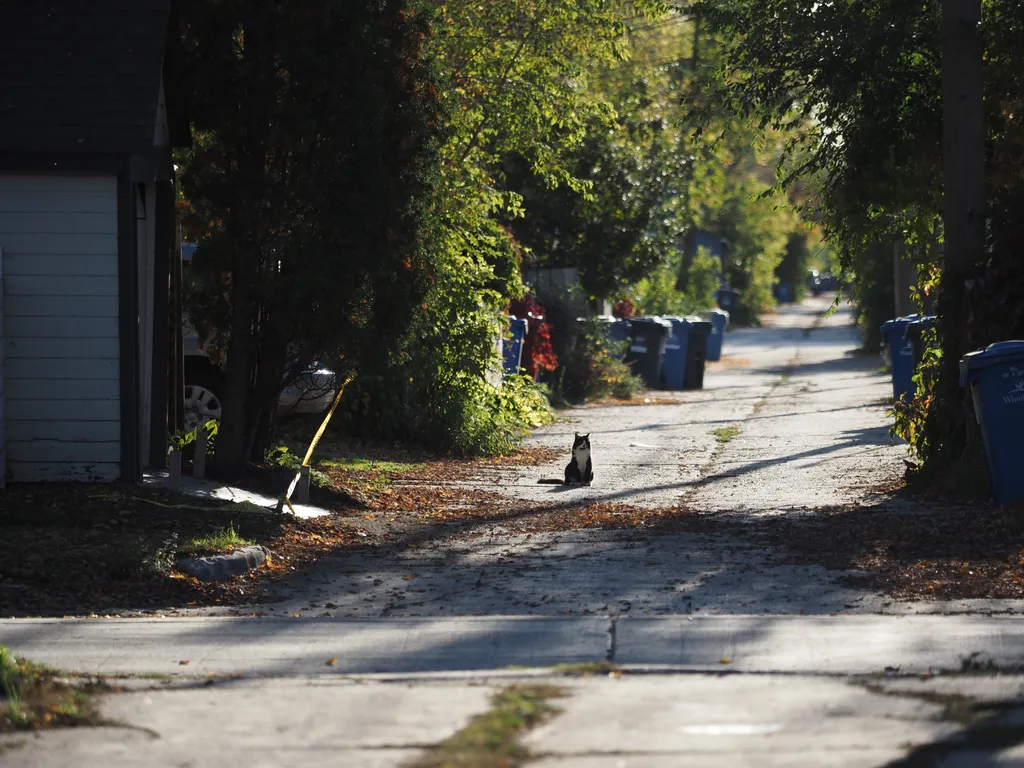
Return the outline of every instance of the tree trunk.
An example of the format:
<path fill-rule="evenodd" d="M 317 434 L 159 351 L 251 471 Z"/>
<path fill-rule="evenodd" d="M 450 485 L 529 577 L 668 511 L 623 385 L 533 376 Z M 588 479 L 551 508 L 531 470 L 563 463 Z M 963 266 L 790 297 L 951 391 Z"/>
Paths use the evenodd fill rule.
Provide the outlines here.
<path fill-rule="evenodd" d="M 239 246 L 234 261 L 232 276 L 232 312 L 229 341 L 225 363 L 225 376 L 222 397 L 223 411 L 217 442 L 215 457 L 218 474 L 227 477 L 234 477 L 243 474 L 248 460 L 247 454 L 253 366 L 254 350 L 255 282 L 251 262 L 259 257 L 257 250 L 250 241 Z"/>
<path fill-rule="evenodd" d="M 959 396 L 959 359 L 970 350 L 970 281 L 974 276 L 983 256 L 985 220 L 985 141 L 983 95 L 983 46 L 979 27 L 981 16 L 981 0 L 943 0 L 942 39 L 943 89 L 944 265 L 940 304 L 941 326 L 943 337 L 943 360 L 939 394 L 951 403 Z M 962 443 L 962 431 L 957 428 L 952 441 Z"/>
<path fill-rule="evenodd" d="M 237 206 L 225 215 L 225 222 L 233 234 L 236 248 L 232 262 L 230 333 L 225 364 L 222 419 L 219 429 L 215 459 L 218 473 L 227 477 L 243 475 L 248 463 L 254 424 L 253 403 L 256 356 L 256 334 L 260 304 L 259 288 L 262 228 L 261 199 L 265 183 L 266 147 L 262 136 L 263 124 L 260 114 L 266 98 L 273 93 L 272 52 L 268 44 L 272 22 L 271 3 L 252 1 L 243 5 L 243 38 L 242 65 L 254 90 L 242 102 L 237 164 Z"/>
<path fill-rule="evenodd" d="M 246 454 L 250 460 L 259 461 L 270 447 L 276 420 L 276 408 L 283 381 L 283 375 L 288 365 L 287 344 L 277 329 L 270 312 L 266 312 L 262 318 L 263 333 L 258 347 L 257 364 L 250 420 L 251 427 L 246 449 Z"/>
<path fill-rule="evenodd" d="M 677 277 L 675 287 L 677 291 L 685 292 L 689 288 L 690 273 L 694 260 L 697 254 L 697 228 L 695 223 L 687 232 L 684 238 L 683 247 L 683 256 L 681 263 L 680 271 Z"/>

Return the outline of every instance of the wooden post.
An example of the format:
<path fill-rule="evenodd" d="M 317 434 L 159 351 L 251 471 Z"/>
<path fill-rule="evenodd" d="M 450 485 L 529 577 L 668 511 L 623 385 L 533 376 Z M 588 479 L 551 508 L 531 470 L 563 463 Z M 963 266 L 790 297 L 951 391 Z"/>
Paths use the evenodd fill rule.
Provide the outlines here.
<path fill-rule="evenodd" d="M 193 476 L 197 478 L 204 478 L 207 454 L 208 434 L 208 430 L 202 425 L 197 432 L 195 455 L 193 465 Z"/>
<path fill-rule="evenodd" d="M 307 466 L 301 466 L 299 472 L 299 478 L 291 498 L 295 503 L 304 504 L 308 503 L 309 499 L 310 475 L 310 468 Z"/>
<path fill-rule="evenodd" d="M 181 487 L 182 467 L 182 455 L 180 450 L 172 449 L 169 455 L 169 487 L 175 491 L 179 491 Z"/>

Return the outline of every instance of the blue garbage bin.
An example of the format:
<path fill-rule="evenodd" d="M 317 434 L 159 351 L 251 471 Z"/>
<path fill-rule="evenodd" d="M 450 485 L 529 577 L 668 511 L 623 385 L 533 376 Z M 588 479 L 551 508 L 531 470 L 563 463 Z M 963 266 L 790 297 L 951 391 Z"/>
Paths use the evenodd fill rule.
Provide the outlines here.
<path fill-rule="evenodd" d="M 717 309 L 713 309 L 706 313 L 706 314 L 712 325 L 712 330 L 707 343 L 707 351 L 706 360 L 710 362 L 720 361 L 725 333 L 729 320 L 729 313 L 723 310 Z"/>
<path fill-rule="evenodd" d="M 686 318 L 672 317 L 665 318 L 671 325 L 671 332 L 666 342 L 662 366 L 661 379 L 665 388 L 671 390 L 683 390 L 685 379 L 689 337 L 689 322 Z"/>
<path fill-rule="evenodd" d="M 525 337 L 528 330 L 528 320 L 510 317 L 511 337 L 503 339 L 503 366 L 505 374 L 520 374 L 521 360 Z"/>
<path fill-rule="evenodd" d="M 672 327 L 669 322 L 659 317 L 644 316 L 632 318 L 629 322 L 631 341 L 625 360 L 631 367 L 634 374 L 640 376 L 650 388 L 657 387 L 660 383 L 666 343 L 671 334 Z"/>
<path fill-rule="evenodd" d="M 905 330 L 909 324 L 919 319 L 917 314 L 898 318 L 885 322 L 881 327 L 883 343 L 889 346 L 891 357 L 893 392 L 894 400 L 903 399 L 908 402 L 913 399 L 916 393 L 912 377 L 915 369 L 912 344 L 905 337 Z"/>
<path fill-rule="evenodd" d="M 926 331 L 935 327 L 937 323 L 937 316 L 933 315 L 923 315 L 907 325 L 904 334 L 906 341 L 911 344 L 912 350 L 913 363 L 915 368 L 920 364 L 923 358 L 925 349 L 925 344 L 923 336 Z"/>
<path fill-rule="evenodd" d="M 739 295 L 739 291 L 727 286 L 722 286 L 718 291 L 716 295 L 716 300 L 720 308 L 727 311 L 731 311 L 738 302 Z"/>
<path fill-rule="evenodd" d="M 778 303 L 783 304 L 792 303 L 792 294 L 791 285 L 787 282 L 781 282 L 777 284 L 777 297 Z"/>
<path fill-rule="evenodd" d="M 981 429 L 988 466 L 992 493 L 997 503 L 1004 504 L 1024 498 L 1024 453 L 1020 449 L 1020 436 L 1024 427 L 1024 341 L 1012 340 L 991 344 L 987 348 L 967 354 L 960 360 L 960 384 L 970 390 L 977 420 Z"/>
<path fill-rule="evenodd" d="M 702 389 L 705 369 L 707 343 L 712 330 L 712 324 L 698 317 L 694 316 L 687 319 L 689 323 L 683 387 L 687 389 Z"/>

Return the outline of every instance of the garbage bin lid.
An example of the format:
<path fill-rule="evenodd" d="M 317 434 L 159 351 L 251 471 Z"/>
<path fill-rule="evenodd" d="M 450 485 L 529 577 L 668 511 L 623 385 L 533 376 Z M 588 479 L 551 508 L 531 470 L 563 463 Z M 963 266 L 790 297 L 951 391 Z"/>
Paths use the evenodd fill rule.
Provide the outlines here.
<path fill-rule="evenodd" d="M 908 324 L 913 325 L 922 325 L 929 328 L 934 326 L 937 322 L 937 315 L 919 315 Z"/>
<path fill-rule="evenodd" d="M 657 316 L 641 316 L 632 318 L 629 320 L 633 323 L 658 325 L 667 328 L 671 328 L 671 324 L 667 319 Z"/>
<path fill-rule="evenodd" d="M 887 321 L 881 325 L 881 331 L 883 335 L 887 334 L 890 330 L 906 328 L 905 326 L 922 318 L 919 314 L 913 314 Z"/>
<path fill-rule="evenodd" d="M 960 380 L 961 386 L 965 386 L 973 378 L 972 373 L 997 365 L 1019 363 L 1024 367 L 1024 340 L 1008 340 L 994 343 L 983 349 L 966 354 L 960 361 Z"/>

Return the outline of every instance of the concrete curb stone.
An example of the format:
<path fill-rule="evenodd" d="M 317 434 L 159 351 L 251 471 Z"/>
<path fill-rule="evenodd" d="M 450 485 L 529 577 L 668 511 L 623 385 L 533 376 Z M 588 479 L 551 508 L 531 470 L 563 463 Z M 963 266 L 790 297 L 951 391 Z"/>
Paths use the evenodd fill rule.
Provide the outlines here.
<path fill-rule="evenodd" d="M 183 558 L 175 565 L 178 569 L 200 580 L 214 582 L 225 581 L 260 567 L 266 560 L 270 550 L 261 545 L 255 545 L 241 548 L 229 553 L 195 558 L 189 557 Z"/>

